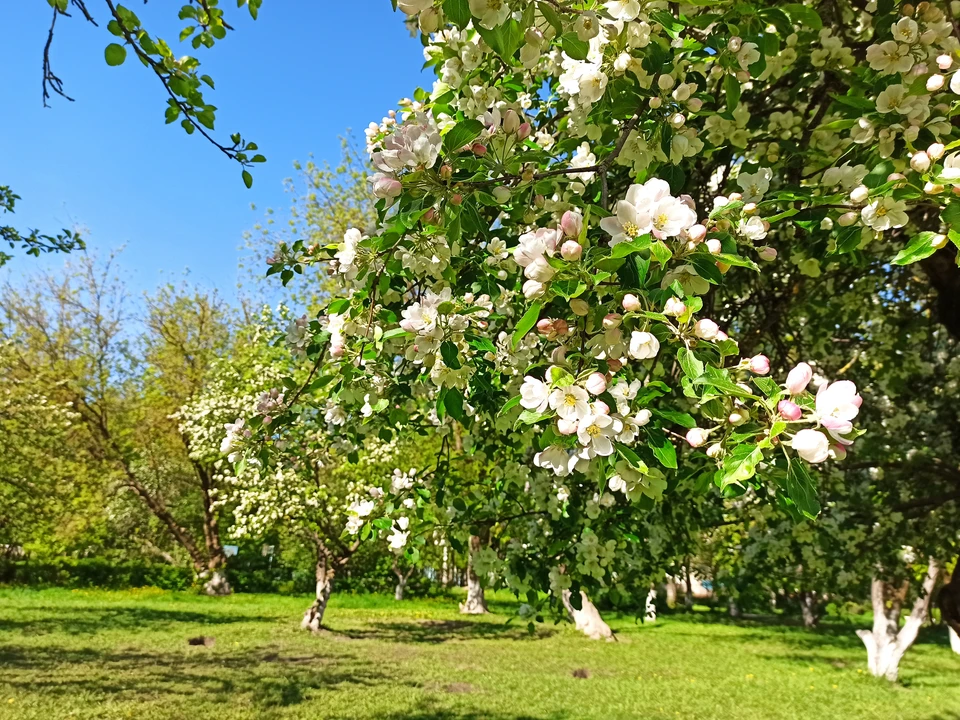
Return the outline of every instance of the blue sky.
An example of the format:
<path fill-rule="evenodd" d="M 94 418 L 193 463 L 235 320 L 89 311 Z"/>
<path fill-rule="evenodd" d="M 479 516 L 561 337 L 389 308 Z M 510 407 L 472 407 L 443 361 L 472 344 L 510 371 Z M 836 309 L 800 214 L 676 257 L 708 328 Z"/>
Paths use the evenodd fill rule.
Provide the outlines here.
<path fill-rule="evenodd" d="M 422 49 L 386 0 L 266 0 L 255 23 L 230 0 L 221 3 L 236 30 L 211 50 L 196 51 L 204 70 L 216 81 L 216 91 L 207 91 L 207 101 L 218 107 L 217 136 L 225 139 L 235 130 L 257 143 L 269 162 L 256 168 L 253 190 L 243 187 L 239 167 L 197 135 L 188 137 L 178 125 L 164 125 L 165 94 L 158 80 L 130 56 L 124 65 L 115 69 L 104 64 L 103 47 L 113 38 L 105 31 L 106 7 L 98 0 L 87 0 L 101 28 L 90 26 L 77 17 L 58 20 L 52 62 L 74 103 L 55 97 L 47 110 L 41 103 L 41 61 L 51 12 L 45 2 L 14 2 L 5 12 L 7 32 L 0 46 L 0 67 L 7 68 L 0 82 L 0 183 L 10 185 L 22 198 L 12 219 L 17 228 L 37 227 L 47 230 L 78 225 L 88 228 L 88 246 L 102 252 L 125 245 L 121 263 L 132 291 L 143 291 L 190 271 L 190 280 L 234 294 L 241 237 L 272 207 L 282 212 L 288 205 L 281 182 L 294 174 L 292 163 L 313 153 L 318 160 L 339 158 L 339 135 L 350 127 L 362 137 L 363 128 L 431 78 L 421 73 Z M 131 4 L 148 28 L 172 41 L 179 35 L 174 3 Z M 15 278 L 34 269 L 56 267 L 63 261 L 52 255 L 50 259 L 17 257 L 1 273 Z M 185 45 L 173 49 L 177 55 L 195 51 Z"/>

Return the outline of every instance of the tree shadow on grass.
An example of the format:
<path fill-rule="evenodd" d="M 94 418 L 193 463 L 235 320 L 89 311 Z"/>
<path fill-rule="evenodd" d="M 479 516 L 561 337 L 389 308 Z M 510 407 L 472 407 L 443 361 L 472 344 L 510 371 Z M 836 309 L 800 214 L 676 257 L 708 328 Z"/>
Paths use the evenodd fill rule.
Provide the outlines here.
<path fill-rule="evenodd" d="M 484 639 L 496 640 L 533 641 L 552 636 L 557 631 L 541 627 L 531 634 L 526 628 L 502 622 L 493 622 L 462 620 L 425 620 L 418 622 L 400 622 L 372 623 L 366 628 L 345 628 L 327 627 L 326 631 L 330 636 L 354 640 L 372 640 L 382 642 L 440 644 L 448 642 Z"/>
<path fill-rule="evenodd" d="M 325 692 L 383 685 L 394 687 L 416 684 L 372 665 L 367 659 L 347 654 L 286 654 L 259 649 L 241 652 L 215 653 L 202 649 L 173 653 L 141 651 L 101 651 L 89 648 L 72 649 L 0 645 L 0 667 L 4 668 L 0 685 L 40 695 L 89 694 L 117 701 L 138 702 L 187 700 L 222 695 L 225 701 L 245 694 L 253 704 L 261 708 L 294 705 L 304 702 L 315 690 Z"/>
<path fill-rule="evenodd" d="M 36 635 L 56 633 L 76 634 L 97 634 L 107 630 L 152 630 L 165 629 L 176 623 L 212 625 L 219 625 L 246 622 L 257 618 L 218 612 L 207 613 L 178 610 L 164 610 L 145 607 L 76 607 L 34 606 L 29 608 L 31 614 L 43 612 L 43 617 L 21 620 L 0 618 L 0 632 L 19 632 L 26 635 Z"/>

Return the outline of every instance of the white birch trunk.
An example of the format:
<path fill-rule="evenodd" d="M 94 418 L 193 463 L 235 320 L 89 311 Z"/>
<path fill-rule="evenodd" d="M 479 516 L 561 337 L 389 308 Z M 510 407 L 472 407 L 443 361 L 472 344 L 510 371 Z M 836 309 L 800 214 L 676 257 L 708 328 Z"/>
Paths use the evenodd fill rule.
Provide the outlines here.
<path fill-rule="evenodd" d="M 955 653 L 960 654 L 960 637 L 954 629 L 948 627 L 951 648 Z"/>
<path fill-rule="evenodd" d="M 645 607 L 645 622 L 648 622 L 652 623 L 657 621 L 657 611 L 655 603 L 656 597 L 656 589 L 652 586 L 646 598 Z"/>
<path fill-rule="evenodd" d="M 231 594 L 232 591 L 229 583 L 224 573 L 220 569 L 216 569 L 209 572 L 208 576 L 205 580 L 203 587 L 205 594 L 212 596 L 223 596 Z"/>
<path fill-rule="evenodd" d="M 562 593 L 562 600 L 564 605 L 574 622 L 576 629 L 584 633 L 588 638 L 596 640 L 604 639 L 610 641 L 615 639 L 612 631 L 602 618 L 595 605 L 590 601 L 585 592 L 580 591 L 581 603 L 581 610 L 576 610 L 570 601 L 571 591 L 565 588 Z"/>
<path fill-rule="evenodd" d="M 883 677 L 892 682 L 897 680 L 899 672 L 899 664 L 904 654 L 915 641 L 928 612 L 934 587 L 939 573 L 939 567 L 934 559 L 930 558 L 927 572 L 920 594 L 915 601 L 910 614 L 905 621 L 903 627 L 899 629 L 899 608 L 896 602 L 891 610 L 886 607 L 886 582 L 874 577 L 871 584 L 871 598 L 874 615 L 873 630 L 858 630 L 857 634 L 864 643 L 867 651 L 869 672 L 876 677 Z"/>
<path fill-rule="evenodd" d="M 484 614 L 488 612 L 483 588 L 473 566 L 473 554 L 479 550 L 481 542 L 479 536 L 471 536 L 469 541 L 470 547 L 466 574 L 467 592 L 467 599 L 459 605 L 460 614 Z"/>

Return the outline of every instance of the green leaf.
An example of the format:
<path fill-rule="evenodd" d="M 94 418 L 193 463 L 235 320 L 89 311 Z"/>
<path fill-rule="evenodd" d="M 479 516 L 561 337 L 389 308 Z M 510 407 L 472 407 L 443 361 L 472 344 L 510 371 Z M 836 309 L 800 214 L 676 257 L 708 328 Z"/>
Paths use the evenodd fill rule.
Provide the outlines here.
<path fill-rule="evenodd" d="M 706 253 L 696 253 L 690 257 L 690 262 L 696 270 L 698 275 L 713 284 L 720 284 L 723 280 L 723 276 L 719 269 L 716 265 L 716 261 L 713 256 Z"/>
<path fill-rule="evenodd" d="M 110 66 L 118 66 L 123 64 L 126 58 L 127 52 L 123 46 L 112 42 L 111 44 L 107 45 L 104 52 L 106 63 Z"/>
<path fill-rule="evenodd" d="M 821 18 L 812 7 L 798 3 L 789 3 L 779 7 L 790 16 L 793 21 L 800 23 L 816 30 L 822 29 L 823 24 Z"/>
<path fill-rule="evenodd" d="M 444 0 L 443 5 L 444 14 L 456 25 L 462 29 L 471 21 L 471 15 L 468 0 Z"/>
<path fill-rule="evenodd" d="M 663 266 L 666 266 L 673 254 L 669 247 L 662 241 L 657 240 L 650 245 L 650 252 L 652 257 Z"/>
<path fill-rule="evenodd" d="M 727 370 L 725 370 L 711 366 L 707 366 L 703 374 L 692 382 L 696 385 L 705 385 L 713 387 L 722 393 L 742 397 L 756 397 L 751 393 L 746 391 L 731 379 Z"/>
<path fill-rule="evenodd" d="M 941 213 L 942 220 L 950 227 L 955 230 L 960 230 L 960 202 L 949 202 Z"/>
<path fill-rule="evenodd" d="M 818 501 L 816 487 L 804 464 L 796 458 L 790 465 L 786 480 L 786 487 L 789 497 L 806 517 L 813 519 L 819 514 L 821 507 Z"/>
<path fill-rule="evenodd" d="M 940 248 L 933 244 L 933 239 L 939 234 L 929 231 L 925 231 L 914 236 L 910 241 L 906 247 L 902 248 L 892 262 L 897 265 L 907 265 L 921 260 L 935 253 Z"/>
<path fill-rule="evenodd" d="M 449 153 L 457 151 L 477 138 L 484 129 L 483 123 L 474 119 L 469 119 L 460 122 L 449 131 L 443 138 L 443 144 L 445 151 Z"/>
<path fill-rule="evenodd" d="M 677 469 L 677 461 L 676 450 L 672 443 L 662 430 L 655 428 L 648 428 L 647 433 L 649 443 L 654 455 L 661 464 L 668 468 Z"/>
<path fill-rule="evenodd" d="M 626 257 L 634 253 L 642 251 L 650 248 L 652 243 L 651 236 L 648 234 L 628 242 L 622 242 L 614 246 L 609 257 L 614 259 L 619 258 Z"/>
<path fill-rule="evenodd" d="M 487 43 L 503 60 L 510 60 L 523 43 L 525 30 L 518 21 L 511 18 L 491 31 L 476 24 L 476 29 Z"/>
<path fill-rule="evenodd" d="M 507 401 L 501 409 L 498 414 L 501 415 L 505 414 L 515 407 L 520 403 L 522 398 L 520 396 L 516 396 Z"/>
<path fill-rule="evenodd" d="M 697 423 L 694 417 L 687 413 L 669 410 L 660 410 L 654 409 L 653 414 L 672 423 L 688 429 L 696 427 Z"/>
<path fill-rule="evenodd" d="M 448 414 L 455 419 L 462 421 L 464 417 L 463 403 L 464 399 L 460 390 L 456 388 L 449 388 L 444 396 L 444 404 Z"/>
<path fill-rule="evenodd" d="M 727 253 L 721 253 L 714 256 L 714 259 L 728 265 L 748 268 L 758 272 L 760 271 L 759 266 L 751 259 L 738 255 Z"/>
<path fill-rule="evenodd" d="M 692 379 L 698 379 L 704 372 L 704 364 L 695 356 L 693 352 L 685 348 L 680 348 L 677 353 L 677 357 L 683 371 L 686 376 Z"/>
<path fill-rule="evenodd" d="M 512 348 L 515 350 L 521 340 L 535 325 L 539 318 L 542 304 L 538 301 L 532 304 L 527 310 L 516 325 L 512 338 Z"/>
<path fill-rule="evenodd" d="M 724 90 L 726 98 L 727 109 L 732 111 L 738 106 L 741 94 L 741 89 L 740 82 L 732 75 L 727 74 L 724 78 Z"/>
<path fill-rule="evenodd" d="M 619 454 L 633 467 L 638 469 L 645 474 L 648 470 L 648 467 L 634 450 L 620 442 L 616 442 L 614 443 Z"/>
<path fill-rule="evenodd" d="M 757 445 L 738 445 L 724 460 L 720 478 L 719 486 L 723 489 L 730 485 L 735 484 L 741 485 L 755 475 L 756 467 L 763 459 L 763 452 Z"/>
<path fill-rule="evenodd" d="M 451 340 L 444 340 L 440 346 L 440 350 L 443 361 L 446 366 L 451 369 L 456 370 L 461 368 L 461 364 L 459 358 L 459 352 L 457 347 Z"/>
<path fill-rule="evenodd" d="M 253 181 L 253 177 L 249 171 L 243 169 L 242 175 L 242 179 L 245 185 L 248 189 L 252 187 Z"/>
<path fill-rule="evenodd" d="M 546 2 L 538 2 L 536 6 L 545 20 L 553 26 L 558 36 L 563 33 L 563 23 L 561 18 L 555 9 Z"/>
<path fill-rule="evenodd" d="M 581 41 L 575 32 L 568 32 L 561 37 L 561 46 L 564 52 L 570 57 L 575 60 L 586 60 L 589 50 L 589 42 Z"/>

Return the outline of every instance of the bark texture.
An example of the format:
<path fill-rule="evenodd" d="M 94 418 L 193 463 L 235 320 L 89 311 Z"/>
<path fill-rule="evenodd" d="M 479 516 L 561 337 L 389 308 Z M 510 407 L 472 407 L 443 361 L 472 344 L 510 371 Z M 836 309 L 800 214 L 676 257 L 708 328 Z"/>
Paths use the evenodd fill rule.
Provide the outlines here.
<path fill-rule="evenodd" d="M 815 593 L 807 591 L 802 593 L 800 598 L 801 610 L 804 626 L 807 628 L 813 628 L 818 624 L 820 619 L 819 612 L 818 601 Z"/>
<path fill-rule="evenodd" d="M 652 623 L 657 621 L 657 610 L 655 602 L 656 600 L 656 590 L 652 585 L 645 600 L 645 622 L 649 622 Z"/>
<path fill-rule="evenodd" d="M 596 607 L 589 599 L 585 592 L 580 591 L 581 605 L 581 610 L 575 609 L 571 602 L 571 590 L 565 589 L 562 593 L 562 601 L 577 629 L 582 632 L 590 639 L 611 641 L 615 639 L 612 631 L 602 618 Z"/>
<path fill-rule="evenodd" d="M 469 540 L 470 548 L 468 559 L 466 575 L 467 597 L 465 601 L 459 605 L 460 614 L 484 614 L 488 612 L 483 588 L 473 566 L 473 554 L 481 549 L 481 539 L 477 536 L 471 536 Z"/>
<path fill-rule="evenodd" d="M 888 583 L 874 576 L 871 585 L 871 596 L 874 618 L 872 630 L 858 630 L 857 634 L 865 644 L 868 657 L 868 668 L 872 675 L 895 682 L 898 677 L 900 661 L 907 650 L 913 644 L 928 613 L 934 588 L 939 574 L 939 567 L 934 559 L 930 558 L 920 593 L 914 603 L 901 629 L 900 624 L 901 607 L 905 594 L 902 590 L 894 590 Z"/>
<path fill-rule="evenodd" d="M 305 613 L 300 628 L 314 632 L 319 632 L 322 627 L 323 619 L 332 589 L 332 583 L 334 574 L 333 569 L 327 566 L 326 558 L 318 559 L 315 570 L 316 582 L 316 596 L 315 600 Z"/>
<path fill-rule="evenodd" d="M 400 568 L 399 566 L 397 557 L 395 555 L 392 568 L 394 573 L 398 579 L 398 581 L 395 587 L 395 601 L 402 601 L 404 597 L 405 587 L 414 569 L 412 566 L 405 571 Z"/>

